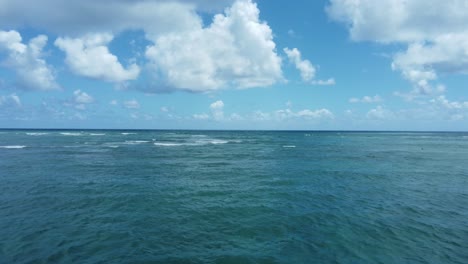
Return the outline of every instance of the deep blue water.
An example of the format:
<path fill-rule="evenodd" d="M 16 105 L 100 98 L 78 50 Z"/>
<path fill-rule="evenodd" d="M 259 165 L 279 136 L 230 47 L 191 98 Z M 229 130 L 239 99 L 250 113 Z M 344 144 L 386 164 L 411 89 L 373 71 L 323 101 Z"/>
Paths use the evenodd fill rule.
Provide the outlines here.
<path fill-rule="evenodd" d="M 0 263 L 468 263 L 468 133 L 302 132 L 179 131 L 64 131 L 0 130 Z"/>

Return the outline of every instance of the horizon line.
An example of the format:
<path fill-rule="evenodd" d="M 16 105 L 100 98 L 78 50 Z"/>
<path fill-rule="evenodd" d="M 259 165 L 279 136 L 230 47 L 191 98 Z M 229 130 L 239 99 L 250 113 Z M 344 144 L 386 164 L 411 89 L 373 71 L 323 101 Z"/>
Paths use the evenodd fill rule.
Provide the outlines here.
<path fill-rule="evenodd" d="M 377 132 L 408 133 L 468 133 L 468 131 L 462 130 L 377 130 L 367 129 L 359 130 L 345 129 L 341 130 L 337 129 L 283 129 L 214 129 L 192 128 L 1 128 L 0 126 L 0 130 L 48 130 L 52 131 L 67 130 L 96 130 L 119 131 L 185 131 L 217 131 L 221 132 L 224 131 L 229 132 L 229 131 L 262 132 L 374 132 L 379 133 Z"/>

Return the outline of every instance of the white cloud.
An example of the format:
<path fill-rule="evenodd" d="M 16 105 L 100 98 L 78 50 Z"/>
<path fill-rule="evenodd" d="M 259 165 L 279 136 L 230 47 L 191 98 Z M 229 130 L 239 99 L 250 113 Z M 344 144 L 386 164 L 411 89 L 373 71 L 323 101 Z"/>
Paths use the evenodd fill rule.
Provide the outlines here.
<path fill-rule="evenodd" d="M 0 106 L 7 106 L 12 107 L 10 106 L 17 107 L 21 107 L 22 105 L 20 98 L 15 94 L 9 94 L 11 95 L 1 96 L 0 97 Z"/>
<path fill-rule="evenodd" d="M 94 98 L 86 93 L 80 90 L 75 90 L 73 94 L 74 96 L 74 101 L 79 104 L 89 104 L 94 102 Z"/>
<path fill-rule="evenodd" d="M 306 110 L 302 110 L 297 113 L 297 116 L 302 117 L 307 119 L 311 118 L 312 119 L 334 119 L 334 116 L 332 112 L 327 109 L 321 109 L 313 111 L 314 110 L 304 109 Z"/>
<path fill-rule="evenodd" d="M 430 100 L 431 103 L 438 105 L 446 109 L 451 110 L 455 110 L 468 109 L 468 101 L 461 102 L 453 101 L 449 101 L 445 96 L 441 95 L 434 99 Z"/>
<path fill-rule="evenodd" d="M 256 111 L 251 114 L 250 118 L 255 121 L 266 121 L 271 120 L 271 114 L 269 113 L 264 112 L 260 111 Z"/>
<path fill-rule="evenodd" d="M 312 84 L 317 85 L 326 86 L 335 85 L 336 83 L 334 79 L 335 78 L 330 78 L 326 80 L 322 80 L 312 81 Z"/>
<path fill-rule="evenodd" d="M 208 114 L 204 113 L 202 114 L 194 114 L 193 117 L 194 119 L 199 120 L 206 120 L 210 119 L 210 116 Z"/>
<path fill-rule="evenodd" d="M 210 109 L 214 120 L 220 121 L 224 119 L 224 112 L 223 107 L 224 109 L 224 105 L 223 101 L 219 100 L 210 105 Z"/>
<path fill-rule="evenodd" d="M 132 99 L 132 100 L 125 101 L 123 102 L 123 106 L 128 109 L 138 109 L 140 108 L 140 104 L 139 103 L 136 99 Z"/>
<path fill-rule="evenodd" d="M 232 113 L 229 118 L 230 120 L 235 121 L 239 121 L 244 119 L 242 116 L 236 113 Z"/>
<path fill-rule="evenodd" d="M 83 76 L 102 80 L 110 82 L 122 82 L 136 79 L 141 71 L 136 64 L 130 64 L 126 70 L 119 62 L 118 59 L 115 55 L 111 54 L 107 46 L 112 41 L 113 37 L 111 34 L 99 34 L 88 34 L 80 38 L 59 38 L 55 41 L 55 45 L 66 53 L 66 58 L 65 60 L 67 64 L 75 74 Z"/>
<path fill-rule="evenodd" d="M 306 109 L 295 112 L 290 109 L 278 110 L 274 113 L 274 116 L 279 120 L 291 119 L 296 118 L 312 120 L 329 119 L 334 119 L 334 115 L 330 110 L 322 108 L 323 109 L 314 110 Z"/>
<path fill-rule="evenodd" d="M 201 23 L 201 19 L 196 15 L 195 10 L 210 11 L 222 10 L 232 0 L 219 0 L 215 1 L 203 0 L 186 0 L 180 1 L 158 0 L 154 1 L 140 0 L 129 1 L 125 0 L 101 1 L 89 0 L 43 0 L 39 1 L 21 0 L 1 0 L 0 5 L 0 28 L 10 28 L 29 27 L 48 31 L 59 35 L 78 36 L 91 32 L 111 32 L 116 34 L 125 30 L 143 29 L 147 34 L 151 35 L 191 29 L 197 26 L 193 19 L 197 17 L 196 22 Z"/>
<path fill-rule="evenodd" d="M 169 112 L 169 108 L 165 106 L 161 107 L 160 110 L 161 112 L 165 112 L 165 113 Z"/>
<path fill-rule="evenodd" d="M 366 116 L 368 119 L 377 120 L 384 120 L 393 119 L 395 116 L 393 112 L 379 105 L 375 108 L 370 110 L 366 115 Z"/>
<path fill-rule="evenodd" d="M 195 92 L 203 92 L 233 87 L 238 88 L 246 88 L 268 86 L 282 80 L 281 59 L 277 54 L 272 32 L 269 26 L 264 22 L 260 21 L 257 5 L 250 0 L 238 0 L 231 7 L 226 9 L 225 14 L 219 14 L 215 16 L 212 23 L 207 27 L 203 27 L 201 23 L 192 23 L 196 27 L 186 31 L 174 32 L 170 34 L 163 34 L 153 38 L 155 45 L 148 47 L 146 54 L 147 59 L 151 61 L 157 79 L 164 84 L 163 86 Z"/>
<path fill-rule="evenodd" d="M 296 68 L 300 73 L 302 81 L 315 85 L 327 86 L 330 85 L 335 85 L 335 81 L 332 77 L 327 80 L 314 80 L 316 72 L 316 67 L 308 60 L 302 58 L 300 51 L 296 48 L 290 49 L 285 47 L 283 50 L 289 59 L 290 63 L 294 64 Z"/>
<path fill-rule="evenodd" d="M 41 35 L 31 39 L 28 44 L 23 44 L 21 35 L 16 31 L 0 31 L 0 52 L 6 52 L 7 58 L 3 65 L 14 70 L 17 76 L 19 89 L 20 88 L 35 90 L 52 90 L 60 88 L 55 81 L 55 77 L 51 68 L 43 58 L 43 50 L 47 43 L 47 36 Z"/>
<path fill-rule="evenodd" d="M 39 3 L 22 0 L 0 0 L 0 28 L 31 28 L 59 35 L 54 44 L 66 54 L 65 60 L 71 71 L 78 75 L 116 83 L 117 87 L 126 87 L 125 82 L 139 78 L 140 67 L 134 63 L 123 65 L 115 55 L 111 53 L 108 47 L 114 36 L 126 31 L 142 31 L 150 42 L 146 49 L 145 56 L 149 63 L 144 82 L 134 85 L 147 92 L 182 90 L 194 92 L 204 92 L 230 88 L 240 89 L 269 86 L 284 80 L 281 67 L 281 59 L 277 53 L 272 31 L 268 24 L 260 19 L 258 6 L 250 0 L 221 0 L 216 2 L 205 0 L 181 0 L 177 1 L 163 0 L 155 1 L 137 0 L 133 1 L 117 0 L 110 5 L 106 1 L 76 0 L 65 1 L 57 0 L 44 0 Z M 217 12 L 232 3 L 223 13 L 215 15 L 211 24 L 205 26 L 201 12 Z M 58 87 L 54 82 L 53 75 L 49 74 L 51 86 L 42 85 L 40 89 L 50 89 L 46 87 Z M 42 73 L 50 73 L 47 68 Z M 29 62 L 23 65 L 35 65 Z M 36 85 L 39 81 L 30 82 Z"/>
<path fill-rule="evenodd" d="M 435 38 L 448 32 L 461 32 L 466 30 L 466 25 L 468 22 L 468 2 L 463 0 L 448 0 L 444 1 L 434 0 L 382 0 L 378 1 L 370 0 L 330 0 L 330 4 L 327 8 L 327 12 L 332 19 L 345 23 L 349 28 L 350 34 L 352 39 L 358 41 L 366 40 L 384 42 L 417 42 Z"/>
<path fill-rule="evenodd" d="M 468 74 L 468 30 L 466 26 L 468 22 L 468 2 L 463 0 L 449 0 L 445 1 L 433 0 L 383 0 L 379 1 L 367 0 L 356 1 L 352 0 L 330 0 L 330 4 L 326 10 L 332 19 L 345 23 L 348 27 L 352 39 L 356 41 L 374 41 L 384 43 L 400 43 L 408 45 L 406 51 L 399 52 L 393 56 L 392 68 L 401 72 L 403 77 L 413 84 L 413 90 L 405 98 L 410 99 L 418 96 L 438 93 L 438 88 L 430 83 L 436 81 L 440 73 L 463 74 Z"/>
<path fill-rule="evenodd" d="M 365 96 L 361 98 L 350 98 L 349 101 L 351 103 L 377 103 L 382 101 L 382 98 L 378 95 L 374 95 L 376 96 Z"/>
<path fill-rule="evenodd" d="M 297 48 L 293 48 L 292 50 L 288 48 L 283 49 L 287 56 L 290 62 L 294 64 L 296 68 L 300 71 L 301 77 L 303 81 L 308 82 L 312 80 L 315 76 L 316 70 L 315 68 L 309 60 L 304 60 L 301 58 L 301 54 L 299 50 Z"/>
<path fill-rule="evenodd" d="M 118 105 L 118 101 L 116 100 L 112 100 L 108 103 L 111 105 L 115 105 L 113 106 Z"/>

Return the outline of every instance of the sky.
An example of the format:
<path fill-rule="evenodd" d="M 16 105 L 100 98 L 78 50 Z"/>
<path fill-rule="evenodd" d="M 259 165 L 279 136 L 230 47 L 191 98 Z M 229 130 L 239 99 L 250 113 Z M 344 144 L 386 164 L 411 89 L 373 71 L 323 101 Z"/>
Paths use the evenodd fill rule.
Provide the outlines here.
<path fill-rule="evenodd" d="M 0 0 L 0 128 L 195 129 L 349 130 L 387 130 L 468 131 L 468 0 L 313 0 L 299 0 L 291 2 L 262 0 L 104 0 L 100 1 L 82 0 Z"/>

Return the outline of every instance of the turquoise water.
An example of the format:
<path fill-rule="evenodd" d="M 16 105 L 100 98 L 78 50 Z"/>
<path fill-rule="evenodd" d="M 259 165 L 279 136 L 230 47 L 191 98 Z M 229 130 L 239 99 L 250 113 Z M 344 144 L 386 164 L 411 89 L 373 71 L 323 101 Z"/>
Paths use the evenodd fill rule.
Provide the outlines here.
<path fill-rule="evenodd" d="M 468 263 L 468 133 L 275 132 L 207 131 L 36 131 L 0 130 L 0 263 Z"/>

